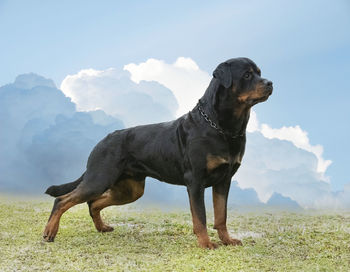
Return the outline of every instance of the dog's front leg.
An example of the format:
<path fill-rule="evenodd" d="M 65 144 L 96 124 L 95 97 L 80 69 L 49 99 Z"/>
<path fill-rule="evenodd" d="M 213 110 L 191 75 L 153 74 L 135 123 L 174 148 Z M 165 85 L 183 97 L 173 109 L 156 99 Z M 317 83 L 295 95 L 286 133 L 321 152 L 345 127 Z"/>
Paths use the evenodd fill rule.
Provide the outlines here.
<path fill-rule="evenodd" d="M 215 249 L 217 246 L 215 243 L 211 242 L 207 232 L 206 221 L 206 214 L 204 200 L 204 188 L 197 186 L 192 186 L 187 188 L 189 196 L 191 212 L 192 213 L 193 229 L 194 232 L 197 237 L 199 246 L 203 248 Z"/>
<path fill-rule="evenodd" d="M 228 233 L 226 224 L 227 214 L 227 199 L 230 186 L 230 180 L 217 184 L 212 187 L 213 196 L 214 214 L 214 229 L 217 229 L 219 237 L 225 245 L 242 245 L 241 240 L 231 238 Z"/>

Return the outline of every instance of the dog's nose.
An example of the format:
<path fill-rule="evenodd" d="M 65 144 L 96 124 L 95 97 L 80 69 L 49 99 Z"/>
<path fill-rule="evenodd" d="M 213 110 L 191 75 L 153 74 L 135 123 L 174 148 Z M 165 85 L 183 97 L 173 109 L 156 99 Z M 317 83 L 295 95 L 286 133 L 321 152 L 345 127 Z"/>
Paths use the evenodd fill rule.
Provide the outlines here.
<path fill-rule="evenodd" d="M 266 90 L 270 91 L 271 93 L 273 89 L 273 85 L 272 81 L 266 80 L 265 78 L 264 83 L 266 87 Z"/>

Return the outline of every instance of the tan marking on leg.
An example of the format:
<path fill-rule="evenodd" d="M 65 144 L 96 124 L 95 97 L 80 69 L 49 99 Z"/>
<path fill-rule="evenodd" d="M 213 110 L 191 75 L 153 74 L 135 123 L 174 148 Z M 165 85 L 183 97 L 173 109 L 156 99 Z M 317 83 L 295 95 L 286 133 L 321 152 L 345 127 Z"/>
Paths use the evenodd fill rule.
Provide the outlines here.
<path fill-rule="evenodd" d="M 217 244 L 214 243 L 210 241 L 210 239 L 208 235 L 206 225 L 203 224 L 198 217 L 193 206 L 191 200 L 190 203 L 190 207 L 192 215 L 193 227 L 193 231 L 196 236 L 197 236 L 197 240 L 199 245 L 199 247 L 204 248 L 213 249 L 217 248 Z"/>
<path fill-rule="evenodd" d="M 207 164 L 206 164 L 208 172 L 212 171 L 213 170 L 223 164 L 227 164 L 229 163 L 229 159 L 221 156 L 217 156 L 210 154 L 208 154 L 206 158 L 207 162 Z"/>
<path fill-rule="evenodd" d="M 141 197 L 143 195 L 144 191 L 145 182 L 144 180 L 140 181 L 137 181 L 129 178 L 118 182 L 116 185 L 111 188 L 111 196 L 114 200 L 116 202 L 115 205 L 122 205 L 130 203 L 135 201 Z"/>
<path fill-rule="evenodd" d="M 43 236 L 45 241 L 52 242 L 53 242 L 56 235 L 58 231 L 60 219 L 64 212 L 75 205 L 81 203 L 76 196 L 75 191 L 74 191 L 58 198 L 62 200 L 57 204 L 56 210 L 52 212 L 52 214 L 45 228 Z"/>
<path fill-rule="evenodd" d="M 99 232 L 108 232 L 113 231 L 113 227 L 106 225 L 103 221 L 100 214 L 100 211 L 104 208 L 115 204 L 111 195 L 111 191 L 109 190 L 108 190 L 97 199 L 93 201 L 90 205 L 90 213 L 92 217 L 92 219 L 96 228 Z"/>
<path fill-rule="evenodd" d="M 132 188 L 132 199 L 129 201 L 133 202 L 140 198 L 144 193 L 144 189 L 145 181 L 137 181 L 130 179 L 127 180 L 128 185 Z"/>
<path fill-rule="evenodd" d="M 93 201 L 90 205 L 90 212 L 94 223 L 96 228 L 100 232 L 106 232 L 113 231 L 113 227 L 106 225 L 103 221 L 101 217 L 100 212 L 102 209 L 112 205 L 122 205 L 130 203 L 135 201 L 143 195 L 144 189 L 145 181 L 136 181 L 132 179 L 126 179 L 119 182 L 109 190 L 104 193 L 101 197 Z"/>
<path fill-rule="evenodd" d="M 228 233 L 226 223 L 227 215 L 227 211 L 226 200 L 224 196 L 217 193 L 213 190 L 213 194 L 214 214 L 214 229 L 217 229 L 219 237 L 225 245 L 242 245 L 242 242 L 239 240 L 231 238 Z"/>

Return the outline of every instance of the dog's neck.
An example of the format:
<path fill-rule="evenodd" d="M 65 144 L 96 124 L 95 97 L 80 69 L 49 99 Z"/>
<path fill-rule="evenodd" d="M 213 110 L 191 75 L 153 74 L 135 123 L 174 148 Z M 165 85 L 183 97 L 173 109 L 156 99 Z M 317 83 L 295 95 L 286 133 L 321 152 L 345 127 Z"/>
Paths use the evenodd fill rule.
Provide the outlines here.
<path fill-rule="evenodd" d="M 221 87 L 216 79 L 213 79 L 210 84 L 204 95 L 200 100 L 202 103 L 202 107 L 205 113 L 217 124 L 225 131 L 233 135 L 240 135 L 245 133 L 247 125 L 249 120 L 250 114 L 250 107 L 246 105 L 243 105 L 237 101 L 236 97 L 233 96 L 231 97 L 222 96 L 222 94 L 229 92 L 222 92 Z"/>
<path fill-rule="evenodd" d="M 228 132 L 234 135 L 240 135 L 245 133 L 249 119 L 250 115 L 250 107 L 243 106 L 235 101 L 225 100 L 221 100 L 219 99 L 214 107 L 219 125 L 223 130 Z"/>

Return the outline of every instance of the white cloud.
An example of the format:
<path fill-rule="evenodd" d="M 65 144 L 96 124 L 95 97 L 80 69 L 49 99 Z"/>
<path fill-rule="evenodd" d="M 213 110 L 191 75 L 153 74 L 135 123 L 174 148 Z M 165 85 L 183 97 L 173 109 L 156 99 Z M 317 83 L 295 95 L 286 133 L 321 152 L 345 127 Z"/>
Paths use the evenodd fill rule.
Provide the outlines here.
<path fill-rule="evenodd" d="M 341 209 L 350 209 L 350 183 L 344 187 L 344 190 L 340 192 L 332 192 L 330 184 L 324 181 L 321 174 L 317 170 L 318 159 L 313 153 L 296 147 L 290 141 L 266 138 L 261 133 L 257 131 L 253 133 L 249 133 L 246 148 L 246 152 L 241 166 L 234 178 L 242 189 L 254 188 L 257 193 L 260 200 L 266 203 L 275 191 L 276 192 L 297 201 L 303 208 L 328 209 L 334 210 Z"/>
<path fill-rule="evenodd" d="M 314 154 L 317 158 L 317 172 L 321 173 L 321 180 L 329 182 L 329 177 L 325 176 L 325 173 L 328 167 L 332 162 L 331 160 L 327 160 L 323 158 L 323 146 L 319 145 L 311 145 L 307 132 L 301 129 L 299 125 L 288 127 L 276 128 L 272 128 L 267 124 L 260 124 L 257 118 L 256 113 L 252 110 L 250 118 L 247 129 L 248 132 L 254 132 L 258 131 L 262 133 L 266 138 L 271 139 L 275 139 L 284 140 L 288 141 L 292 143 L 298 148 L 305 150 Z"/>
<path fill-rule="evenodd" d="M 158 82 L 171 90 L 175 96 L 179 104 L 179 107 L 176 113 L 177 117 L 182 115 L 193 109 L 193 108 L 197 103 L 198 99 L 203 95 L 211 79 L 211 77 L 206 71 L 200 70 L 197 64 L 190 58 L 179 57 L 173 64 L 168 64 L 161 60 L 149 59 L 145 62 L 138 64 L 131 63 L 124 66 L 124 69 L 130 72 L 132 80 L 137 83 L 142 80 L 147 81 L 154 81 Z"/>
<path fill-rule="evenodd" d="M 136 84 L 131 80 L 128 72 L 123 71 L 112 68 L 104 70 L 84 69 L 73 75 L 69 75 L 61 82 L 61 89 L 66 96 L 70 97 L 80 111 L 90 111 L 100 109 L 113 116 L 122 119 L 127 126 L 131 126 L 148 123 L 165 121 L 173 119 L 178 105 L 176 100 L 171 91 L 158 83 L 154 82 L 140 82 Z"/>
<path fill-rule="evenodd" d="M 247 130 L 248 132 L 252 132 L 259 131 L 259 122 L 257 118 L 257 116 L 254 110 L 251 110 L 249 121 L 247 126 Z"/>
<path fill-rule="evenodd" d="M 274 192 L 290 197 L 304 207 L 315 207 L 315 199 L 325 193 L 330 194 L 330 188 L 329 184 L 321 180 L 321 174 L 316 171 L 317 167 L 317 159 L 313 153 L 297 148 L 290 141 L 282 141 L 278 139 L 269 139 L 265 137 L 260 132 L 248 133 L 246 151 L 241 166 L 234 178 L 239 184 L 240 188 L 255 188 L 260 200 L 266 202 Z"/>
<path fill-rule="evenodd" d="M 247 130 L 251 133 L 248 137 L 245 156 L 241 167 L 234 178 L 237 179 L 241 188 L 255 188 L 260 200 L 266 203 L 275 191 L 296 201 L 305 208 L 330 209 L 340 209 L 350 208 L 350 201 L 346 201 L 346 196 L 350 198 L 350 191 L 345 190 L 337 195 L 331 191 L 330 180 L 326 175 L 327 168 L 332 162 L 323 158 L 323 147 L 320 145 L 311 145 L 307 132 L 301 129 L 300 126 L 276 128 L 272 128 L 267 124 L 260 124 L 254 111 L 252 111 Z"/>
<path fill-rule="evenodd" d="M 326 160 L 322 157 L 323 151 L 323 146 L 319 145 L 312 145 L 310 144 L 307 132 L 302 130 L 298 125 L 293 127 L 287 127 L 283 126 L 282 128 L 276 129 L 271 128 L 268 124 L 261 124 L 261 133 L 267 138 L 271 139 L 276 138 L 282 140 L 286 140 L 291 142 L 297 147 L 303 149 L 312 153 L 317 157 L 318 161 L 317 168 L 317 172 L 324 173 L 328 167 L 332 162 L 331 160 Z"/>

